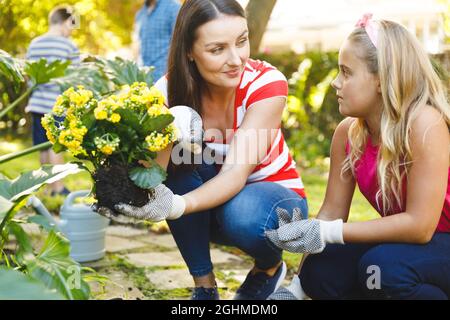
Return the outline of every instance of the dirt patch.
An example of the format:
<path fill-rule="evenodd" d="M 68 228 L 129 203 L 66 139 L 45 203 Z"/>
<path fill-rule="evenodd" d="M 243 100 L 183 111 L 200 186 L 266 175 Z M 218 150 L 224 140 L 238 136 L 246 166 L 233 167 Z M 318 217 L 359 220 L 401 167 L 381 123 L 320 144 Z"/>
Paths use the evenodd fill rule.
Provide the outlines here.
<path fill-rule="evenodd" d="M 96 198 L 98 201 L 98 206 L 104 206 L 114 211 L 114 205 L 120 203 L 124 203 L 139 207 L 143 206 L 148 202 L 149 196 L 149 191 L 138 187 L 134 183 L 128 176 L 128 168 L 120 165 L 111 165 L 99 168 L 93 177 L 95 182 Z"/>

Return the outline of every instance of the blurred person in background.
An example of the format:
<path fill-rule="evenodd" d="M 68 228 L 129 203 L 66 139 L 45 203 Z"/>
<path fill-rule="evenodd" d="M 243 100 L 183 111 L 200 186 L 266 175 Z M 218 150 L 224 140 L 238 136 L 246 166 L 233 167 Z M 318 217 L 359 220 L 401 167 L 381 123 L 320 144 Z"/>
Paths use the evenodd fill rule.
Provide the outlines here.
<path fill-rule="evenodd" d="M 49 15 L 49 30 L 44 34 L 32 40 L 26 55 L 26 60 L 35 61 L 45 58 L 48 64 L 57 60 L 64 61 L 70 60 L 72 65 L 80 63 L 79 51 L 77 47 L 70 39 L 72 32 L 77 26 L 79 22 L 72 6 L 63 5 L 53 8 Z M 48 141 L 45 131 L 41 124 L 41 120 L 44 114 L 51 112 L 52 108 L 61 92 L 60 88 L 56 84 L 48 83 L 39 86 L 33 91 L 25 111 L 31 113 L 32 121 L 32 129 L 33 145 L 41 144 Z M 57 154 L 50 148 L 40 152 L 40 160 L 41 164 L 51 164 L 55 165 L 64 163 L 63 154 Z M 65 188 L 62 182 L 58 181 L 51 185 L 51 194 L 68 194 L 69 190 Z"/>
<path fill-rule="evenodd" d="M 136 13 L 133 37 L 133 54 L 139 65 L 150 66 L 154 66 L 153 79 L 156 81 L 167 72 L 167 61 L 170 43 L 176 20 L 180 7 L 179 1 L 175 0 L 146 0 L 144 6 Z"/>

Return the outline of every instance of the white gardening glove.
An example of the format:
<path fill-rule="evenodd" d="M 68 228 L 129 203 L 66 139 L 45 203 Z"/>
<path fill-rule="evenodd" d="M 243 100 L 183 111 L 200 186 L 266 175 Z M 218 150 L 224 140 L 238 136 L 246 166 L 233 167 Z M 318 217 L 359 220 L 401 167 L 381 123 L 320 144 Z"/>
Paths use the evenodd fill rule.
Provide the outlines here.
<path fill-rule="evenodd" d="M 155 221 L 155 222 L 167 219 L 172 220 L 176 219 L 182 216 L 185 210 L 186 206 L 185 200 L 182 196 L 173 194 L 173 192 L 163 184 L 161 184 L 156 187 L 150 196 L 148 203 L 141 207 L 138 207 L 122 203 L 115 205 L 114 208 L 120 214 L 137 219 Z"/>
<path fill-rule="evenodd" d="M 175 106 L 169 109 L 169 110 L 174 117 L 174 124 L 177 129 L 177 140 L 180 144 L 182 148 L 190 152 L 195 154 L 199 154 L 202 152 L 203 130 L 203 125 L 202 120 L 199 114 L 193 109 L 189 107 L 179 105 L 181 106 Z"/>
<path fill-rule="evenodd" d="M 182 196 L 176 195 L 168 188 L 164 184 L 159 184 L 149 195 L 149 201 L 144 206 L 140 207 L 130 205 L 122 203 L 117 204 L 114 208 L 117 213 L 114 212 L 106 207 L 98 207 L 95 205 L 91 208 L 99 214 L 107 218 L 117 222 L 126 224 L 131 223 L 138 223 L 142 220 L 148 220 L 156 222 L 167 219 L 171 220 L 179 218 L 184 212 L 186 204 L 184 199 Z"/>
<path fill-rule="evenodd" d="M 285 288 L 288 290 L 299 300 L 305 300 L 309 298 L 304 291 L 301 285 L 301 283 L 300 279 L 298 275 L 294 275 L 294 276 L 290 284 Z"/>
<path fill-rule="evenodd" d="M 277 290 L 268 297 L 267 300 L 303 300 L 308 299 L 308 297 L 304 291 L 301 285 L 300 279 L 298 275 L 294 275 L 294 276 L 291 282 L 288 286 L 284 287 L 285 286 L 280 286 Z"/>
<path fill-rule="evenodd" d="M 335 243 L 344 244 L 343 237 L 343 223 L 342 219 L 331 221 L 326 221 L 317 219 L 303 220 L 301 218 L 300 210 L 295 207 L 292 219 L 287 211 L 277 207 L 277 212 L 279 220 L 279 229 L 266 231 L 266 235 L 275 245 L 284 250 L 300 253 L 319 253 L 323 251 L 327 243 Z"/>

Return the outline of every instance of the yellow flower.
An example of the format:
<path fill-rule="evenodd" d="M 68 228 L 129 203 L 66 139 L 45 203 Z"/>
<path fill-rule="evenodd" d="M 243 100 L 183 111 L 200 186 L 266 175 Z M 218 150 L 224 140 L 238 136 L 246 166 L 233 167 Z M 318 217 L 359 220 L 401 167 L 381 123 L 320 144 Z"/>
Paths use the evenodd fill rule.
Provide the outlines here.
<path fill-rule="evenodd" d="M 170 110 L 164 106 L 164 98 L 161 92 L 154 87 L 150 87 L 144 82 L 137 82 L 130 85 L 122 86 L 117 94 L 104 97 L 98 101 L 94 99 L 93 93 L 81 86 L 68 88 L 56 101 L 51 116 L 43 118 L 42 123 L 49 141 L 62 145 L 75 156 L 84 156 L 93 155 L 96 160 L 102 161 L 109 157 L 115 157 L 118 152 L 128 151 L 128 141 L 124 141 L 121 149 L 121 131 L 117 129 L 122 125 L 127 126 L 121 110 L 127 108 L 127 112 L 141 119 L 159 116 L 163 114 L 170 114 Z M 152 132 L 142 141 L 137 141 L 136 144 L 153 152 L 161 151 L 176 139 L 177 132 L 174 125 L 170 124 L 158 132 Z M 94 130 L 98 127 L 103 134 L 95 137 L 87 134 L 89 125 Z M 53 115 L 64 115 L 65 119 L 61 122 L 54 119 Z M 107 121 L 117 125 L 108 124 Z M 98 122 L 93 121 L 94 117 Z"/>
<path fill-rule="evenodd" d="M 71 130 L 72 132 L 73 137 L 78 140 L 82 141 L 84 137 L 87 132 L 87 128 L 84 126 L 79 127 L 81 128 L 76 127 Z"/>
<path fill-rule="evenodd" d="M 53 107 L 52 111 L 55 115 L 60 116 L 62 116 L 64 112 L 64 107 L 62 106 L 64 102 L 64 97 L 60 95 L 57 99 L 54 106 Z"/>
<path fill-rule="evenodd" d="M 110 106 L 111 110 L 114 111 L 118 108 L 119 108 L 120 105 L 116 101 L 112 101 L 111 105 Z"/>
<path fill-rule="evenodd" d="M 70 87 L 70 88 L 66 90 L 63 94 L 63 95 L 68 96 L 76 91 L 75 90 L 73 87 Z"/>
<path fill-rule="evenodd" d="M 106 134 L 101 137 L 95 137 L 94 142 L 98 150 L 102 153 L 106 155 L 111 155 L 119 146 L 120 141 L 119 137 L 115 137 L 110 134 Z"/>
<path fill-rule="evenodd" d="M 137 95 L 132 95 L 130 98 L 131 101 L 135 103 L 141 102 L 140 101 L 140 97 Z"/>
<path fill-rule="evenodd" d="M 79 149 L 73 150 L 71 151 L 74 156 L 77 156 L 81 154 L 82 155 L 87 156 L 87 152 L 83 149 L 81 148 L 77 148 Z"/>
<path fill-rule="evenodd" d="M 153 117 L 160 116 L 158 115 L 165 114 L 170 114 L 170 112 L 168 108 L 163 105 L 156 104 L 154 105 L 149 107 L 147 111 L 150 116 Z"/>
<path fill-rule="evenodd" d="M 67 90 L 62 94 L 69 99 L 70 103 L 76 106 L 77 107 L 81 107 L 85 105 L 93 96 L 93 95 L 92 91 L 84 89 L 84 87 L 82 86 L 78 86 L 77 89 L 79 90 L 76 90 L 72 87 Z"/>
<path fill-rule="evenodd" d="M 67 141 L 65 144 L 71 151 L 74 150 L 78 149 L 81 145 L 81 142 L 75 139 L 74 139 L 70 141 Z"/>
<path fill-rule="evenodd" d="M 155 102 L 154 103 L 162 105 L 163 103 L 164 105 L 164 97 L 161 91 L 155 87 L 153 85 L 150 89 L 150 93 L 153 97 L 155 100 Z"/>
<path fill-rule="evenodd" d="M 178 129 L 172 122 L 164 131 L 165 134 L 168 135 L 169 139 L 169 143 L 175 142 L 180 134 Z"/>
<path fill-rule="evenodd" d="M 123 85 L 121 88 L 121 90 L 119 94 L 119 98 L 121 97 L 128 96 L 129 93 L 131 89 L 129 85 Z"/>
<path fill-rule="evenodd" d="M 86 155 L 86 152 L 81 146 L 84 134 L 87 132 L 87 128 L 83 127 L 81 128 L 76 128 L 72 130 L 68 129 L 69 130 L 62 130 L 59 136 L 58 141 L 58 142 L 68 148 L 70 152 L 74 155 L 82 154 Z"/>
<path fill-rule="evenodd" d="M 68 119 L 70 121 L 76 119 L 76 111 L 74 106 L 70 106 L 67 110 L 66 115 L 66 119 Z"/>
<path fill-rule="evenodd" d="M 114 123 L 116 123 L 120 121 L 121 117 L 118 113 L 113 113 L 110 118 L 110 121 Z"/>
<path fill-rule="evenodd" d="M 72 117 L 72 119 L 70 119 L 69 126 L 70 129 L 74 129 L 78 127 L 78 121 L 76 119 Z"/>
<path fill-rule="evenodd" d="M 101 100 L 98 104 L 97 108 L 100 109 L 106 109 L 108 107 L 108 103 L 106 99 L 105 100 Z"/>
<path fill-rule="evenodd" d="M 51 132 L 47 130 L 46 133 L 47 138 L 53 145 L 56 141 L 56 140 L 52 133 Z"/>
<path fill-rule="evenodd" d="M 113 95 L 109 97 L 102 100 L 98 103 L 98 107 L 108 110 L 112 110 L 113 111 L 117 109 L 122 103 L 123 105 L 123 101 L 121 102 L 119 97 L 115 96 L 117 95 Z"/>
<path fill-rule="evenodd" d="M 148 109 L 147 111 L 150 116 L 153 117 L 159 116 L 161 113 L 161 109 L 157 107 L 153 107 L 153 106 L 149 108 Z"/>
<path fill-rule="evenodd" d="M 54 144 L 56 142 L 55 133 L 57 129 L 56 128 L 54 122 L 55 121 L 52 115 L 50 114 L 46 114 L 41 120 L 42 127 L 45 129 L 46 133 L 46 135 L 49 141 Z"/>
<path fill-rule="evenodd" d="M 106 119 L 108 115 L 106 111 L 102 108 L 97 108 L 95 109 L 94 110 L 94 115 L 97 120 L 102 120 Z"/>
<path fill-rule="evenodd" d="M 150 151 L 155 152 L 161 151 L 162 150 L 166 148 L 170 142 L 169 135 L 165 135 L 161 133 L 159 133 L 153 132 L 145 138 L 146 144 L 147 142 L 147 147 Z"/>
<path fill-rule="evenodd" d="M 66 138 L 69 138 L 70 136 L 70 131 L 68 130 L 63 130 L 63 132 L 62 130 L 58 139 L 59 143 L 65 145 L 66 145 Z"/>
<path fill-rule="evenodd" d="M 109 155 L 112 154 L 113 150 L 113 148 L 111 146 L 107 145 L 103 146 L 100 150 L 103 154 Z"/>

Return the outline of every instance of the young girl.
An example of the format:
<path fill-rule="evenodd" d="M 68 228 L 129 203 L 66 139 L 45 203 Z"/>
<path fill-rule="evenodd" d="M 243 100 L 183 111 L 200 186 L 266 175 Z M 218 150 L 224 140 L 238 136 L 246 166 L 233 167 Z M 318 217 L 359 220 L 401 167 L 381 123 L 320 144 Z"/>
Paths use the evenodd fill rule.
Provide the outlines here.
<path fill-rule="evenodd" d="M 312 253 L 305 259 L 300 272 L 288 288 L 280 288 L 268 299 L 300 299 L 306 295 L 313 299 L 377 298 L 382 299 L 448 299 L 450 295 L 450 200 L 449 139 L 450 111 L 443 87 L 427 55 L 415 37 L 399 24 L 389 21 L 372 21 L 370 15 L 365 15 L 343 44 L 339 54 L 339 74 L 332 84 L 337 92 L 340 113 L 348 117 L 336 128 L 331 147 L 331 166 L 325 199 L 316 220 L 300 220 L 297 215 L 291 220 L 288 215 L 280 215 L 280 228 L 267 233 L 270 239 L 281 248 L 295 252 Z M 348 217 L 356 183 L 371 205 L 380 213 L 381 218 L 366 222 L 344 223 Z"/>

